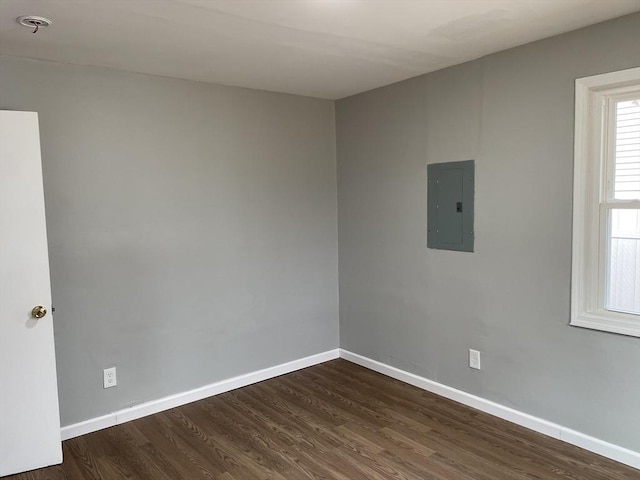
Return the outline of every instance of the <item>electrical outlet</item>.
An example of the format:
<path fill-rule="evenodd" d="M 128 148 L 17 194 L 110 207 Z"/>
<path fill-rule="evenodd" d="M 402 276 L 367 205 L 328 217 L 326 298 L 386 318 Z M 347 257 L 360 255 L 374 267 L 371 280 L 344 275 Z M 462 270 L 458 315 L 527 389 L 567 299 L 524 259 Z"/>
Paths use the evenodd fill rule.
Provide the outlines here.
<path fill-rule="evenodd" d="M 117 385 L 116 371 L 116 367 L 112 367 L 103 370 L 103 381 L 104 389 L 114 387 Z"/>
<path fill-rule="evenodd" d="M 481 363 L 480 352 L 476 350 L 470 349 L 469 350 L 469 366 L 470 368 L 480 370 L 481 368 Z"/>

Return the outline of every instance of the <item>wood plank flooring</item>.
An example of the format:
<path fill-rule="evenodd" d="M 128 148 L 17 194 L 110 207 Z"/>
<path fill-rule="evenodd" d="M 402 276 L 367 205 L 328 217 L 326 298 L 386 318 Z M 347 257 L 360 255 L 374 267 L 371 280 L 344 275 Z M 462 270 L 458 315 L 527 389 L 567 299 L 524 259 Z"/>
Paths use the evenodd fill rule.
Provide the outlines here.
<path fill-rule="evenodd" d="M 338 479 L 342 480 L 431 479 L 455 480 L 542 479 L 584 479 L 597 480 L 640 479 L 639 471 L 453 402 L 342 360 L 336 360 L 108 429 L 63 442 L 64 464 L 6 478 L 14 480 L 168 479 L 259 480 Z"/>

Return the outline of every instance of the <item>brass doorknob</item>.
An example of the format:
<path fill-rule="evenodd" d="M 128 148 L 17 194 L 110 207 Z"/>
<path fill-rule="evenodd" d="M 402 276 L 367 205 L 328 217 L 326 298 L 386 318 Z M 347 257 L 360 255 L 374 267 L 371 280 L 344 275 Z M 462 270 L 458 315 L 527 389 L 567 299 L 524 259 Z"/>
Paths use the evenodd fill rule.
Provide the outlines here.
<path fill-rule="evenodd" d="M 46 315 L 47 311 L 45 307 L 41 306 L 37 306 L 32 309 L 32 316 L 37 319 L 43 318 Z"/>

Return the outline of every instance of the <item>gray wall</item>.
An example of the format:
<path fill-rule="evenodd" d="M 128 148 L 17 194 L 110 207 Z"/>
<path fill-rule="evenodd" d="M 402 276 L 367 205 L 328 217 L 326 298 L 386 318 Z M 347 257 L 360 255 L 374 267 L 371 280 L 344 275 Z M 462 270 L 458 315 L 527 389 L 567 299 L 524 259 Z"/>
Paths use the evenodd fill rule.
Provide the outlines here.
<path fill-rule="evenodd" d="M 568 326 L 570 298 L 574 78 L 640 66 L 640 15 L 633 15 L 503 52 L 485 58 L 338 101 L 336 111 L 339 211 L 340 331 L 341 347 L 631 449 L 640 450 L 640 339 Z M 466 160 L 476 158 L 476 252 L 472 254 L 426 249 L 426 163 Z M 482 350 L 482 371 L 468 369 L 468 348 Z"/>
<path fill-rule="evenodd" d="M 328 101 L 83 67 L 3 57 L 0 61 L 0 108 L 39 111 L 49 242 L 62 425 L 66 425 L 128 406 L 338 347 L 336 185 L 334 102 Z M 102 369 L 115 364 L 118 370 L 118 388 L 102 390 Z"/>

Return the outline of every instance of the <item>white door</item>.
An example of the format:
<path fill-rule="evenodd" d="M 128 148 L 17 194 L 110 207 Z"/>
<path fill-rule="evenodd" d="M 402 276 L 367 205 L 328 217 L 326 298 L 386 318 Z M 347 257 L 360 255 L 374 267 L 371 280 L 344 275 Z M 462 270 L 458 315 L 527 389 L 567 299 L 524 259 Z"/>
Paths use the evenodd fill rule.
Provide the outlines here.
<path fill-rule="evenodd" d="M 60 463 L 62 458 L 52 317 L 50 283 L 38 122 L 37 112 L 0 111 L 0 476 Z"/>

